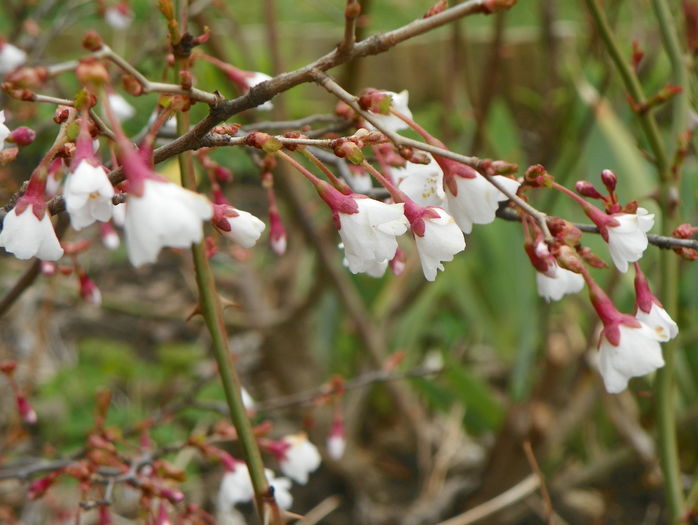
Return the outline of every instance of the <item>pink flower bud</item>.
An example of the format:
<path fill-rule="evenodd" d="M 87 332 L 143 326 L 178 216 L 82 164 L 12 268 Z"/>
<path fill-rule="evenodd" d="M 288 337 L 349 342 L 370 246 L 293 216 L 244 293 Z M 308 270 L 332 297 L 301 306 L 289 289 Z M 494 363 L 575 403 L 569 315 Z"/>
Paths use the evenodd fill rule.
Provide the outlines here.
<path fill-rule="evenodd" d="M 614 193 L 617 183 L 617 177 L 611 170 L 605 169 L 601 173 L 601 178 L 604 185 L 610 193 Z"/>
<path fill-rule="evenodd" d="M 25 126 L 20 126 L 22 127 L 17 128 L 7 137 L 6 141 L 15 144 L 19 146 L 26 146 L 30 144 L 35 140 L 36 136 L 36 132 L 30 128 Z"/>
<path fill-rule="evenodd" d="M 576 182 L 575 186 L 575 190 L 580 194 L 586 197 L 598 199 L 602 199 L 604 198 L 598 191 L 591 182 L 582 180 Z"/>

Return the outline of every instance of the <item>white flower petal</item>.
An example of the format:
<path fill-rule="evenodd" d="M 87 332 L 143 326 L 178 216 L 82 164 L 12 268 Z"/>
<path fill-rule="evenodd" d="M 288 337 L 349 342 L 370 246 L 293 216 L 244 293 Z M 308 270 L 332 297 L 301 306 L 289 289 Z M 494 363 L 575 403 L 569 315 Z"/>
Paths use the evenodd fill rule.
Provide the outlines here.
<path fill-rule="evenodd" d="M 20 259 L 25 260 L 35 256 L 41 260 L 52 261 L 60 259 L 64 253 L 53 228 L 48 212 L 46 212 L 41 220 L 37 219 L 33 212 L 32 206 L 29 206 L 18 216 L 14 207 L 4 218 L 2 233 L 0 231 L 0 246 Z"/>
<path fill-rule="evenodd" d="M 580 275 L 558 266 L 556 262 L 552 261 L 547 274 L 540 272 L 536 272 L 536 277 L 538 294 L 548 302 L 553 301 L 558 301 L 565 295 L 579 292 L 584 287 L 584 278 Z"/>
<path fill-rule="evenodd" d="M 3 75 L 15 69 L 23 64 L 26 61 L 27 53 L 10 43 L 6 42 L 0 45 L 0 75 Z"/>
<path fill-rule="evenodd" d="M 465 249 L 465 241 L 463 233 L 450 215 L 440 208 L 429 208 L 439 214 L 439 218 L 424 218 L 425 227 L 424 236 L 414 235 L 422 268 L 426 279 L 434 282 L 438 270 L 444 270 L 442 262 L 447 262 L 453 260 L 455 254 Z"/>
<path fill-rule="evenodd" d="M 74 229 L 79 230 L 91 224 L 97 220 L 104 222 L 111 218 L 113 206 L 111 200 L 114 194 L 114 190 L 102 166 L 95 166 L 84 159 L 74 171 L 68 174 L 65 183 L 64 194 L 67 210 L 70 214 L 71 224 Z"/>
<path fill-rule="evenodd" d="M 636 214 L 619 213 L 612 216 L 620 225 L 608 227 L 608 245 L 612 260 L 619 271 L 625 273 L 628 268 L 628 263 L 639 261 L 648 245 L 646 232 L 650 230 L 654 223 L 654 215 L 649 213 L 643 208 L 638 208 Z"/>
<path fill-rule="evenodd" d="M 285 436 L 282 440 L 291 446 L 285 451 L 285 457 L 280 464 L 281 469 L 284 474 L 295 481 L 300 484 L 304 485 L 308 482 L 309 473 L 314 471 L 320 466 L 321 458 L 317 448 L 309 441 L 304 433 Z"/>
<path fill-rule="evenodd" d="M 467 178 L 456 176 L 457 196 L 446 189 L 447 210 L 454 218 L 456 222 L 464 233 L 471 233 L 473 224 L 488 224 L 494 221 L 499 202 L 509 199 L 506 195 L 490 183 L 483 176 L 479 175 L 474 178 Z M 521 183 L 507 177 L 501 176 L 495 176 L 496 180 L 508 190 L 514 194 Z"/>
<path fill-rule="evenodd" d="M 629 378 L 643 376 L 665 366 L 657 333 L 651 328 L 642 322 L 638 328 L 620 324 L 620 331 L 621 335 L 618 347 L 613 345 L 603 336 L 601 340 L 599 350 L 599 370 L 601 374 L 606 388 L 609 393 L 619 393 L 626 389 Z"/>
<path fill-rule="evenodd" d="M 204 197 L 170 182 L 146 180 L 144 184 L 144 192 L 142 196 L 130 195 L 126 211 L 125 232 L 129 258 L 134 266 L 139 266 L 145 263 L 154 262 L 161 248 L 165 246 L 177 248 L 185 248 L 203 239 L 202 221 L 210 219 L 213 212 L 211 203 Z"/>
<path fill-rule="evenodd" d="M 655 330 L 660 341 L 665 342 L 675 338 L 678 334 L 678 326 L 664 308 L 653 302 L 649 313 L 643 312 L 639 308 L 635 316 L 638 320 Z"/>
<path fill-rule="evenodd" d="M 245 211 L 236 209 L 238 216 L 234 217 L 227 217 L 226 219 L 231 228 L 230 231 L 220 230 L 223 235 L 246 248 L 250 248 L 254 246 L 261 235 L 265 228 L 265 224 L 260 219 Z"/>

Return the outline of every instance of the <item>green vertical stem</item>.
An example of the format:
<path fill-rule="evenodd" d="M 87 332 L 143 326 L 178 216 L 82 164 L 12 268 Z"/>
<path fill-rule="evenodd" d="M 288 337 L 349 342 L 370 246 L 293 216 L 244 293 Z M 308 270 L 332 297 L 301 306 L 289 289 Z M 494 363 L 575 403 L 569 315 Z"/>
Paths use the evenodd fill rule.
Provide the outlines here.
<path fill-rule="evenodd" d="M 658 371 L 655 386 L 655 392 L 659 449 L 670 524 L 684 523 L 684 496 L 682 486 L 676 432 L 675 409 L 675 359 L 678 346 L 676 339 L 664 345 L 665 366 Z M 662 233 L 670 236 L 677 223 L 676 211 L 678 200 L 677 181 L 672 172 L 669 158 L 659 133 L 659 128 L 650 110 L 637 114 L 653 155 L 660 180 L 660 195 L 659 202 L 662 209 Z M 609 53 L 624 82 L 626 88 L 631 97 L 640 105 L 646 102 L 638 77 L 621 52 L 610 27 L 596 0 L 585 0 Z M 674 83 L 686 89 L 686 78 L 680 49 L 669 9 L 664 0 L 653 0 L 665 47 L 672 63 Z M 664 250 L 661 256 L 662 300 L 666 309 L 672 316 L 677 317 L 678 306 L 679 259 L 671 250 Z M 677 133 L 684 130 L 685 116 L 679 114 L 686 109 L 676 109 L 686 103 L 684 98 L 675 101 L 673 130 Z"/>
<path fill-rule="evenodd" d="M 233 363 L 229 347 L 229 341 L 223 316 L 223 310 L 217 290 L 212 270 L 205 252 L 204 242 L 192 244 L 192 252 L 199 295 L 199 307 L 212 340 L 212 344 L 232 423 L 235 427 L 250 475 L 260 518 L 264 522 L 264 502 L 269 496 L 269 488 L 261 455 L 252 427 L 242 400 L 240 381 Z M 193 159 L 191 151 L 186 151 L 178 155 L 179 166 L 183 186 L 192 191 L 197 191 L 197 186 Z M 177 113 L 177 131 L 180 136 L 187 132 L 190 126 L 190 113 L 181 111 Z M 182 29 L 186 29 L 187 0 L 179 1 Z M 179 57 L 175 73 L 178 82 L 179 72 L 187 68 L 188 58 Z"/>
<path fill-rule="evenodd" d="M 681 477 L 679 455 L 676 432 L 676 391 L 674 379 L 676 366 L 676 355 L 680 348 L 676 339 L 664 346 L 665 366 L 658 373 L 655 387 L 656 407 L 660 457 L 665 483 L 665 491 L 669 512 L 670 523 L 685 523 L 684 513 L 685 505 Z M 688 123 L 687 73 L 681 48 L 678 40 L 676 26 L 668 6 L 665 0 L 653 0 L 653 5 L 659 26 L 664 46 L 672 64 L 672 83 L 680 87 L 684 90 L 670 101 L 673 107 L 672 138 L 676 141 L 679 135 L 687 129 Z M 666 249 L 661 256 L 662 280 L 662 300 L 668 312 L 676 318 L 679 308 L 679 283 L 680 261 L 676 254 Z M 661 186 L 661 204 L 663 211 L 662 233 L 669 236 L 679 222 L 677 217 L 679 174 L 672 172 L 672 176 L 664 179 Z"/>

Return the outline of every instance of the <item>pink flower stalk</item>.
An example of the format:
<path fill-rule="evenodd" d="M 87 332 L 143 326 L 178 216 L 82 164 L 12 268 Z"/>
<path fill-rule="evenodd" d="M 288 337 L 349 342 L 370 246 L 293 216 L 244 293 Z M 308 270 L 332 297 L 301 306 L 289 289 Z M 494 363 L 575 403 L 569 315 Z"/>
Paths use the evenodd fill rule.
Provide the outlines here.
<path fill-rule="evenodd" d="M 57 260 L 62 257 L 63 252 L 54 230 L 48 213 L 44 195 L 46 175 L 36 171 L 31 177 L 25 194 L 19 198 L 14 208 L 5 216 L 0 235 L 0 246 L 20 259 L 28 259 L 35 256 L 42 260 Z"/>
<path fill-rule="evenodd" d="M 66 208 L 70 216 L 71 226 L 76 230 L 80 230 L 90 225 L 96 221 L 107 222 L 112 216 L 114 189 L 107 176 L 105 169 L 94 153 L 93 140 L 89 131 L 89 123 L 86 111 L 81 121 L 81 128 L 76 143 L 76 150 L 65 182 L 64 193 Z"/>
<path fill-rule="evenodd" d="M 635 317 L 656 331 L 660 341 L 665 342 L 675 338 L 678 334 L 678 327 L 658 299 L 652 293 L 649 287 L 647 280 L 638 263 L 635 263 L 636 276 L 634 282 L 636 294 L 636 310 Z"/>
<path fill-rule="evenodd" d="M 464 250 L 466 245 L 463 233 L 451 216 L 442 209 L 437 207 L 421 207 L 407 197 L 405 203 L 405 214 L 410 224 L 415 240 L 424 276 L 429 281 L 434 281 L 438 270 L 444 271 L 443 263 L 453 260 L 455 254 Z"/>
<path fill-rule="evenodd" d="M 660 345 L 660 337 L 654 329 L 634 317 L 619 312 L 608 297 L 585 271 L 584 275 L 589 289 L 592 303 L 604 326 L 599 342 L 599 369 L 608 393 L 619 393 L 625 390 L 630 378 L 645 375 L 665 366 Z"/>
<path fill-rule="evenodd" d="M 173 525 L 166 507 L 165 501 L 161 499 L 159 506 L 157 516 L 155 520 L 154 525 Z"/>
<path fill-rule="evenodd" d="M 276 197 L 273 184 L 273 177 L 270 172 L 262 174 L 262 182 L 267 191 L 268 209 L 268 214 L 270 229 L 269 240 L 271 248 L 279 257 L 285 253 L 287 246 L 287 234 L 278 209 Z"/>

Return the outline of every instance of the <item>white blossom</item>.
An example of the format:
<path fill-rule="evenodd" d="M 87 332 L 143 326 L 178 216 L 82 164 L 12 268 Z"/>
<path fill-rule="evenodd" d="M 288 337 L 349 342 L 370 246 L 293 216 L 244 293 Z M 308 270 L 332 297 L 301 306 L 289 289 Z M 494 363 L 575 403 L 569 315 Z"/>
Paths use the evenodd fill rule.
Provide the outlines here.
<path fill-rule="evenodd" d="M 261 235 L 265 228 L 265 223 L 255 216 L 243 210 L 235 209 L 235 212 L 239 215 L 232 217 L 225 217 L 225 221 L 230 225 L 230 231 L 220 230 L 224 236 L 246 248 L 250 248 L 254 246 Z"/>
<path fill-rule="evenodd" d="M 440 167 L 429 154 L 430 164 L 422 164 L 406 162 L 405 167 L 400 169 L 394 169 L 392 173 L 398 185 L 399 189 L 409 196 L 413 201 L 422 206 L 442 206 L 445 198 L 445 193 L 443 189 L 443 171 Z"/>
<path fill-rule="evenodd" d="M 280 462 L 280 467 L 284 475 L 303 485 L 307 483 L 310 472 L 314 471 L 320 466 L 321 458 L 317 448 L 309 441 L 305 433 L 301 433 L 293 435 L 285 436 L 282 441 L 289 447 L 284 451 L 284 456 Z"/>
<path fill-rule="evenodd" d="M 396 237 L 405 233 L 409 225 L 404 213 L 404 203 L 392 204 L 387 204 L 368 198 L 355 198 L 358 208 L 358 213 L 348 214 L 338 212 L 340 226 L 339 233 L 343 243 L 348 266 L 352 273 L 366 272 L 372 269 L 376 270 L 376 264 L 392 259 L 398 247 Z"/>
<path fill-rule="evenodd" d="M 599 368 L 606 390 L 610 393 L 619 393 L 626 389 L 630 378 L 646 375 L 664 366 L 659 337 L 655 330 L 640 322 L 638 326 L 619 325 L 620 335 L 619 345 L 614 346 L 603 333 L 599 347 Z"/>
<path fill-rule="evenodd" d="M 423 216 L 424 226 L 425 227 L 423 236 L 415 234 L 415 240 L 424 276 L 429 281 L 434 281 L 438 270 L 444 271 L 443 263 L 453 260 L 455 254 L 465 250 L 465 241 L 463 233 L 450 215 L 440 208 L 433 207 L 427 209 L 437 213 L 438 217 Z"/>
<path fill-rule="evenodd" d="M 272 77 L 264 73 L 260 72 L 251 72 L 246 78 L 249 88 L 251 88 L 258 84 L 268 80 L 272 79 Z M 273 105 L 271 101 L 267 101 L 255 108 L 259 110 L 268 111 L 273 109 Z"/>
<path fill-rule="evenodd" d="M 499 202 L 509 199 L 508 197 L 478 173 L 476 177 L 470 178 L 458 176 L 454 177 L 458 194 L 454 195 L 446 188 L 447 211 L 451 214 L 462 231 L 466 234 L 472 232 L 472 224 L 487 224 L 494 221 Z M 497 175 L 493 178 L 512 193 L 516 192 L 519 186 L 519 182 L 504 176 Z"/>
<path fill-rule="evenodd" d="M 235 461 L 235 470 L 226 472 L 223 477 L 219 489 L 217 502 L 218 512 L 225 513 L 232 509 L 235 505 L 248 502 L 252 500 L 254 496 L 254 492 L 251 481 L 249 472 L 246 463 Z"/>
<path fill-rule="evenodd" d="M 270 469 L 265 469 L 265 475 L 269 484 L 274 490 L 274 498 L 280 508 L 287 510 L 293 505 L 293 498 L 290 492 L 292 481 L 285 477 L 275 477 L 274 472 Z"/>
<path fill-rule="evenodd" d="M 564 295 L 576 293 L 580 291 L 584 285 L 584 280 L 581 275 L 561 267 L 552 259 L 549 263 L 549 267 L 547 273 L 536 272 L 536 278 L 538 294 L 548 302 L 560 300 Z"/>
<path fill-rule="evenodd" d="M 628 268 L 628 263 L 638 261 L 648 245 L 647 233 L 654 225 L 654 214 L 649 214 L 645 208 L 638 208 L 636 214 L 620 213 L 612 216 L 619 224 L 615 226 L 608 226 L 608 245 L 612 260 L 619 271 L 625 273 Z"/>
<path fill-rule="evenodd" d="M 4 247 L 6 251 L 12 253 L 19 259 L 25 260 L 35 256 L 41 260 L 54 261 L 60 259 L 64 253 L 53 227 L 48 212 L 44 213 L 42 218 L 38 219 L 33 212 L 31 204 L 18 215 L 16 206 L 5 216 L 0 235 L 0 246 Z"/>
<path fill-rule="evenodd" d="M 22 65 L 26 60 L 27 56 L 26 52 L 8 42 L 0 43 L 0 75 L 4 75 Z"/>
<path fill-rule="evenodd" d="M 331 434 L 327 441 L 327 452 L 331 458 L 337 461 L 341 459 L 344 454 L 346 447 L 346 440 L 344 436 L 336 434 Z"/>
<path fill-rule="evenodd" d="M 678 334 L 678 326 L 662 306 L 653 301 L 650 311 L 648 313 L 638 308 L 638 310 L 635 315 L 637 319 L 651 328 L 656 332 L 660 341 L 665 342 L 675 338 Z"/>
<path fill-rule="evenodd" d="M 95 166 L 86 160 L 82 160 L 74 171 L 67 174 L 64 190 L 64 196 L 67 210 L 70 216 L 71 226 L 76 230 L 80 230 L 96 221 L 106 222 L 111 218 L 113 206 L 112 201 L 114 190 L 102 165 Z"/>
<path fill-rule="evenodd" d="M 203 235 L 202 221 L 210 219 L 213 213 L 212 204 L 204 197 L 170 182 L 148 179 L 143 182 L 144 187 L 142 196 L 130 195 L 127 203 L 125 224 L 126 242 L 131 263 L 136 267 L 146 263 L 154 262 L 162 247 L 187 248 L 193 243 L 201 242 Z"/>
<path fill-rule="evenodd" d="M 6 126 L 5 122 L 6 116 L 5 118 L 4 110 L 0 110 L 0 149 L 4 149 L 4 141 L 8 138 L 12 131 Z"/>

